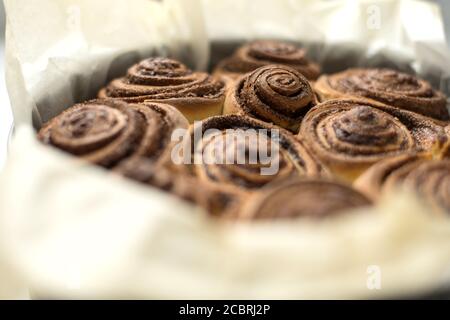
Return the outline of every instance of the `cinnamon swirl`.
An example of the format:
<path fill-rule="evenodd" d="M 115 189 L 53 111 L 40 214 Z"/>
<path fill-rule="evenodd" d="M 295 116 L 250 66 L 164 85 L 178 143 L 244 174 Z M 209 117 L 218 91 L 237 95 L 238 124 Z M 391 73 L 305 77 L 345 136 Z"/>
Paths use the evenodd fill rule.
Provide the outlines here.
<path fill-rule="evenodd" d="M 171 132 L 178 128 L 188 128 L 189 124 L 182 114 L 176 109 L 168 105 L 155 103 L 150 103 L 143 105 L 131 104 L 118 100 L 97 100 L 75 105 L 50 121 L 40 130 L 38 137 L 41 141 L 78 156 L 90 162 L 109 168 L 113 167 L 126 158 L 135 157 L 144 157 L 154 160 L 160 158 L 171 142 Z"/>
<path fill-rule="evenodd" d="M 398 155 L 408 152 L 420 151 L 431 152 L 436 148 L 442 146 L 447 140 L 444 128 L 428 118 L 415 113 L 363 99 L 345 99 L 341 100 L 332 100 L 319 104 L 306 115 L 302 123 L 299 135 L 315 153 L 318 158 L 337 176 L 346 180 L 352 181 L 371 165 L 387 157 Z"/>
<path fill-rule="evenodd" d="M 355 187 L 374 199 L 378 200 L 383 193 L 396 191 L 394 188 L 402 187 L 416 192 L 432 205 L 436 212 L 445 212 L 450 213 L 450 160 L 446 159 L 440 160 L 436 159 L 430 160 L 429 156 L 421 154 L 406 154 L 381 161 L 373 166 L 362 175 L 355 183 Z"/>
<path fill-rule="evenodd" d="M 235 84 L 231 90 L 228 90 L 224 108 L 224 114 L 239 113 L 248 115 L 267 122 L 273 123 L 286 129 L 296 133 L 300 126 L 301 120 L 309 109 L 316 105 L 316 97 L 309 83 L 306 78 L 293 68 L 281 65 L 271 65 L 259 68 L 245 76 Z"/>
<path fill-rule="evenodd" d="M 140 103 L 146 101 L 166 103 L 175 107 L 183 113 L 190 122 L 203 119 L 210 116 L 221 114 L 225 97 L 225 86 L 223 82 L 216 80 L 208 74 L 201 72 L 195 72 L 189 69 L 182 63 L 171 59 L 158 57 L 147 59 L 131 67 L 125 77 L 114 80 L 105 88 L 99 92 L 99 98 L 117 98 L 129 102 L 136 102 Z"/>
<path fill-rule="evenodd" d="M 227 115 L 209 118 L 203 122 L 202 127 L 192 128 L 191 133 L 192 150 L 196 164 L 193 169 L 195 175 L 202 180 L 221 185 L 233 186 L 245 191 L 252 191 L 273 181 L 293 176 L 313 176 L 326 175 L 326 170 L 311 154 L 301 140 L 297 140 L 292 134 L 285 130 L 243 115 Z M 198 137 L 202 138 L 201 143 L 198 142 Z"/>
<path fill-rule="evenodd" d="M 214 75 L 221 76 L 227 79 L 235 80 L 240 76 L 246 73 L 253 71 L 257 68 L 271 64 L 281 64 L 289 66 L 295 69 L 303 75 L 309 80 L 316 80 L 320 73 L 320 68 L 318 64 L 314 63 L 307 59 L 305 50 L 298 47 L 292 44 L 280 41 L 264 40 L 259 40 L 247 44 L 237 49 L 235 53 L 230 57 L 225 59 L 219 63 L 214 72 Z"/>
<path fill-rule="evenodd" d="M 237 219 L 243 220 L 308 218 L 319 219 L 332 216 L 348 210 L 371 205 L 371 201 L 362 194 L 348 186 L 337 182 L 327 180 L 315 179 L 292 179 L 279 184 L 273 187 L 267 187 L 262 191 L 255 194 L 246 201 L 237 215 Z"/>
<path fill-rule="evenodd" d="M 411 75 L 388 69 L 350 69 L 343 72 L 330 75 L 324 75 L 319 78 L 315 85 L 315 89 L 319 95 L 322 101 L 330 99 L 352 96 L 363 97 L 371 99 L 399 108 L 411 111 L 433 118 L 440 120 L 449 120 L 449 114 L 446 105 L 446 98 L 443 93 L 434 90 L 428 82 Z"/>

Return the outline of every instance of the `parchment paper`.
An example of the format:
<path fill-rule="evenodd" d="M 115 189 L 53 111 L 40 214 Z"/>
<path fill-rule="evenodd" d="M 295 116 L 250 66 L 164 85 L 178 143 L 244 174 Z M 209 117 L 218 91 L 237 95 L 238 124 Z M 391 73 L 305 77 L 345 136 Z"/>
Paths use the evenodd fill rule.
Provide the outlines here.
<path fill-rule="evenodd" d="M 392 67 L 410 72 L 414 71 L 448 94 L 450 93 L 450 74 L 449 53 L 439 6 L 426 1 L 404 0 L 340 0 L 336 1 L 316 0 L 285 0 L 275 1 L 269 0 L 253 1 L 203 0 L 205 7 L 205 19 L 209 37 L 213 40 L 245 40 L 261 38 L 276 38 L 299 42 L 310 51 L 311 57 L 322 64 L 325 72 L 330 73 L 357 66 L 379 66 Z"/>
<path fill-rule="evenodd" d="M 29 123 L 32 114 L 36 128 L 74 103 L 95 97 L 99 89 L 109 80 L 122 75 L 131 64 L 151 55 L 168 55 L 182 60 L 194 68 L 205 68 L 208 54 L 208 45 L 199 2 L 195 0 L 180 1 L 174 0 L 161 1 L 141 0 L 126 1 L 122 0 L 65 0 L 61 1 L 41 0 L 31 2 L 24 0 L 5 0 L 7 15 L 6 42 L 6 59 L 8 67 L 6 71 L 7 84 L 13 107 L 15 124 Z M 189 15 L 183 14 L 189 11 Z"/>
<path fill-rule="evenodd" d="M 16 119 L 16 130 L 5 169 L 0 176 L 0 259 L 30 291 L 32 297 L 110 298 L 349 298 L 409 296 L 445 287 L 450 283 L 450 220 L 446 218 L 431 218 L 428 208 L 412 195 L 400 193 L 373 209 L 353 212 L 319 223 L 304 221 L 226 225 L 209 219 L 204 212 L 169 195 L 114 176 L 110 173 L 38 143 L 32 127 L 32 112 L 35 126 L 77 101 L 88 97 L 109 78 L 124 70 L 129 63 L 151 53 L 166 53 L 180 58 L 197 68 L 206 68 L 208 51 L 206 33 L 213 42 L 268 37 L 283 38 L 301 42 L 312 49 L 312 55 L 331 68 L 386 62 L 386 57 L 394 64 L 417 72 L 445 86 L 450 64 L 437 7 L 421 1 L 211 1 L 95 1 L 7 0 L 7 82 Z M 367 29 L 367 10 L 370 5 L 378 6 L 382 17 L 379 30 Z M 67 25 L 67 11 L 80 13 L 75 32 L 71 22 Z"/>

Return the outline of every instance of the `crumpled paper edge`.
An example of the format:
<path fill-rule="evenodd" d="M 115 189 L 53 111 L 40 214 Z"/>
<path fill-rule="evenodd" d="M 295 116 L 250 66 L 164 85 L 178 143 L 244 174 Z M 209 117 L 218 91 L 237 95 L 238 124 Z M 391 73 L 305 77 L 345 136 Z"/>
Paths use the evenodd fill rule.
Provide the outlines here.
<path fill-rule="evenodd" d="M 236 298 L 265 299 L 372 298 L 410 295 L 414 293 L 423 293 L 450 282 L 450 219 L 432 217 L 422 203 L 409 194 L 399 194 L 393 199 L 387 199 L 376 209 L 357 211 L 332 220 L 316 223 L 301 220 L 289 222 L 224 225 L 208 218 L 204 212 L 159 191 L 117 177 L 102 169 L 91 166 L 51 148 L 38 144 L 30 127 L 18 130 L 10 155 L 11 160 L 0 178 L 0 195 L 8 194 L 16 197 L 0 198 L 0 243 L 6 245 L 5 251 L 31 285 L 35 297 L 144 298 Z M 367 286 L 373 266 L 381 270 L 381 290 L 370 290 Z M 28 157 L 30 153 L 42 161 L 29 161 Z M 38 177 L 32 180 L 27 178 L 32 174 Z M 66 195 L 77 193 L 75 198 Z M 29 203 L 34 203 L 31 213 Z"/>

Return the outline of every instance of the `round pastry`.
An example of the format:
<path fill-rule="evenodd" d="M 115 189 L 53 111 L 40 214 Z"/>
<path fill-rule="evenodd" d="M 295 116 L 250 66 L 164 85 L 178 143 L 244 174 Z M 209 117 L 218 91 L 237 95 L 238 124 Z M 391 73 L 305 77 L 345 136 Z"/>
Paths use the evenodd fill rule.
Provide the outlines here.
<path fill-rule="evenodd" d="M 50 121 L 40 130 L 38 137 L 41 141 L 78 156 L 90 162 L 109 168 L 114 166 L 124 159 L 137 156 L 144 157 L 154 160 L 162 156 L 166 149 L 171 143 L 171 133 L 178 128 L 188 128 L 189 124 L 183 115 L 176 109 L 168 105 L 155 103 L 141 104 L 129 104 L 119 100 L 107 99 L 103 100 L 96 100 L 76 105 L 68 109 Z"/>
<path fill-rule="evenodd" d="M 252 191 L 273 181 L 293 176 L 311 176 L 326 175 L 326 171 L 322 166 L 311 154 L 301 140 L 297 140 L 294 135 L 283 129 L 243 115 L 227 115 L 209 118 L 203 122 L 203 126 L 191 128 L 191 149 L 193 153 L 195 165 L 193 167 L 194 174 L 202 180 L 211 182 L 220 185 L 234 186 L 246 191 Z"/>
<path fill-rule="evenodd" d="M 348 186 L 337 182 L 327 180 L 315 179 L 307 179 L 297 178 L 269 187 L 255 194 L 246 201 L 237 215 L 237 219 L 248 220 L 291 218 L 310 218 L 319 219 L 332 216 L 344 211 L 357 208 L 371 205 L 371 201 L 362 194 Z"/>
<path fill-rule="evenodd" d="M 148 159 L 136 157 L 132 159 L 125 161 L 116 169 L 116 172 L 126 177 L 134 180 L 163 190 L 201 207 L 214 216 L 218 216 L 228 211 L 230 208 L 238 206 L 245 195 L 237 189 L 224 186 L 219 187 L 213 184 L 209 184 L 194 177 L 189 175 L 180 175 L 179 172 L 174 172 L 160 164 L 156 164 Z"/>
<path fill-rule="evenodd" d="M 117 98 L 129 102 L 136 102 L 140 103 L 146 101 L 166 103 L 172 105 L 182 112 L 191 123 L 196 120 L 201 120 L 210 116 L 221 114 L 225 97 L 225 86 L 222 81 L 218 81 L 206 73 L 192 71 L 180 62 L 166 58 L 156 57 L 147 59 L 131 67 L 128 71 L 126 77 L 114 80 L 105 88 L 99 92 L 99 98 Z"/>
<path fill-rule="evenodd" d="M 363 97 L 371 99 L 399 108 L 411 111 L 440 120 L 449 120 L 449 115 L 446 105 L 446 98 L 443 93 L 434 90 L 428 82 L 411 75 L 388 69 L 350 69 L 343 72 L 330 75 L 324 75 L 319 78 L 315 85 L 315 89 L 322 101 L 349 96 Z"/>
<path fill-rule="evenodd" d="M 433 152 L 435 148 L 442 146 L 447 140 L 444 128 L 437 124 L 433 120 L 415 113 L 363 99 L 344 99 L 342 100 L 329 100 L 314 107 L 305 117 L 302 123 L 299 135 L 312 150 L 315 154 L 335 175 L 348 181 L 352 181 L 371 165 L 387 157 L 417 151 Z"/>
<path fill-rule="evenodd" d="M 320 68 L 318 64 L 314 63 L 307 59 L 305 50 L 298 47 L 292 44 L 280 41 L 264 40 L 259 40 L 244 45 L 236 50 L 232 56 L 221 61 L 215 69 L 214 74 L 228 79 L 234 80 L 246 73 L 253 71 L 257 68 L 271 64 L 281 64 L 289 66 L 295 69 L 303 75 L 309 80 L 316 80 L 320 73 Z"/>
<path fill-rule="evenodd" d="M 417 153 L 407 153 L 385 159 L 372 166 L 361 175 L 354 183 L 354 187 L 376 201 L 382 196 L 383 190 L 386 184 L 391 185 L 391 182 L 386 181 L 393 181 L 391 176 L 396 178 L 393 180 L 398 180 L 400 176 L 403 176 L 409 173 L 411 169 L 421 164 L 431 160 L 432 158 L 431 154 Z"/>
<path fill-rule="evenodd" d="M 382 194 L 395 192 L 395 188 L 402 187 L 416 192 L 432 205 L 436 212 L 450 212 L 450 159 L 436 160 L 430 160 L 429 155 L 417 154 L 406 154 L 381 161 L 373 166 L 362 175 L 355 183 L 355 188 L 363 192 L 375 200 L 378 200 Z"/>
<path fill-rule="evenodd" d="M 315 106 L 317 102 L 316 97 L 309 83 L 306 78 L 293 68 L 281 65 L 269 65 L 257 69 L 239 80 L 227 93 L 224 108 L 224 114 L 238 113 L 248 115 L 267 122 L 273 123 L 286 129 L 296 133 L 300 126 L 301 121 L 308 110 Z"/>

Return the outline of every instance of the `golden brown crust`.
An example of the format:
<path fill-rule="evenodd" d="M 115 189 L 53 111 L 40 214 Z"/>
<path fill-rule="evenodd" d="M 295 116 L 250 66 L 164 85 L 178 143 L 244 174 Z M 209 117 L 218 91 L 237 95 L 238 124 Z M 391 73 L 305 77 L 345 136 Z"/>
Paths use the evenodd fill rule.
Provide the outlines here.
<path fill-rule="evenodd" d="M 40 131 L 38 136 L 41 141 L 78 156 L 90 162 L 106 167 L 113 167 L 126 158 L 135 157 L 144 157 L 154 160 L 162 156 L 171 141 L 171 132 L 178 128 L 188 128 L 189 124 L 182 114 L 169 105 L 153 103 L 144 105 L 130 104 L 119 100 L 105 99 L 92 101 L 76 105 L 68 109 L 45 125 Z"/>
<path fill-rule="evenodd" d="M 432 153 L 437 146 L 442 146 L 447 140 L 444 128 L 429 118 L 417 114 L 364 99 L 343 99 L 341 100 L 330 100 L 316 106 L 305 116 L 298 136 L 304 139 L 314 152 L 316 156 L 338 176 L 348 181 L 352 181 L 371 165 L 385 158 L 411 152 L 422 151 Z"/>
<path fill-rule="evenodd" d="M 115 98 L 130 102 L 141 103 L 145 101 L 167 103 L 179 109 L 186 117 L 190 122 L 203 119 L 210 116 L 221 114 L 225 97 L 225 84 L 221 81 L 217 80 L 205 73 L 192 71 L 180 62 L 166 58 L 157 57 L 144 60 L 129 69 L 126 77 L 113 80 L 106 88 L 102 89 L 99 93 L 99 98 Z"/>
<path fill-rule="evenodd" d="M 201 128 L 191 128 L 192 149 L 197 159 L 211 159 L 215 161 L 201 161 L 194 166 L 194 174 L 201 179 L 220 185 L 228 185 L 247 191 L 252 191 L 270 182 L 292 176 L 313 176 L 326 175 L 327 171 L 312 155 L 301 140 L 297 140 L 290 132 L 255 119 L 241 115 L 227 115 L 214 117 L 205 120 Z M 249 154 L 263 155 L 263 150 L 267 150 L 268 159 L 251 162 Z M 242 164 L 236 164 L 237 154 L 244 154 L 245 158 Z M 262 174 L 263 170 L 271 167 L 278 169 L 273 172 Z M 196 137 L 203 136 L 203 144 L 196 143 Z M 232 162 L 222 161 L 231 158 Z M 207 134 L 212 129 L 216 131 Z M 274 148 L 273 154 L 270 147 Z M 230 129 L 236 129 L 232 133 Z"/>
<path fill-rule="evenodd" d="M 395 189 L 401 187 L 416 192 L 432 205 L 436 212 L 450 212 L 450 159 L 445 159 L 441 160 L 435 159 L 430 160 L 429 155 L 419 154 L 408 154 L 384 160 L 374 165 L 361 176 L 355 183 L 355 188 L 363 192 L 375 200 L 377 200 L 384 194 L 395 193 Z"/>
<path fill-rule="evenodd" d="M 446 97 L 441 92 L 434 90 L 428 82 L 411 75 L 388 69 L 350 69 L 343 72 L 330 75 L 324 75 L 319 78 L 315 85 L 315 89 L 318 93 L 321 101 L 352 96 L 368 98 L 399 108 L 411 111 L 433 118 L 446 121 L 450 119 L 446 104 Z"/>
<path fill-rule="evenodd" d="M 236 218 L 242 220 L 277 219 L 286 218 L 308 218 L 319 219 L 331 216 L 348 210 L 371 205 L 371 201 L 367 197 L 348 186 L 338 182 L 320 179 L 300 179 L 298 178 L 285 181 L 274 186 L 268 186 L 248 199 L 238 212 Z"/>
<path fill-rule="evenodd" d="M 214 71 L 214 75 L 221 76 L 232 80 L 237 78 L 246 73 L 251 72 L 258 68 L 271 64 L 282 64 L 294 68 L 309 80 L 313 80 L 317 79 L 320 73 L 320 66 L 312 62 L 306 58 L 305 50 L 299 48 L 295 45 L 280 41 L 264 40 L 259 40 L 247 44 L 237 49 L 235 53 L 230 57 L 220 62 Z"/>
<path fill-rule="evenodd" d="M 236 82 L 232 88 L 228 91 L 224 107 L 224 114 L 241 113 L 277 125 L 293 132 L 297 133 L 300 126 L 301 121 L 308 110 L 315 106 L 317 102 L 316 97 L 309 83 L 306 78 L 293 68 L 281 65 L 271 65 L 259 68 L 245 76 Z"/>

